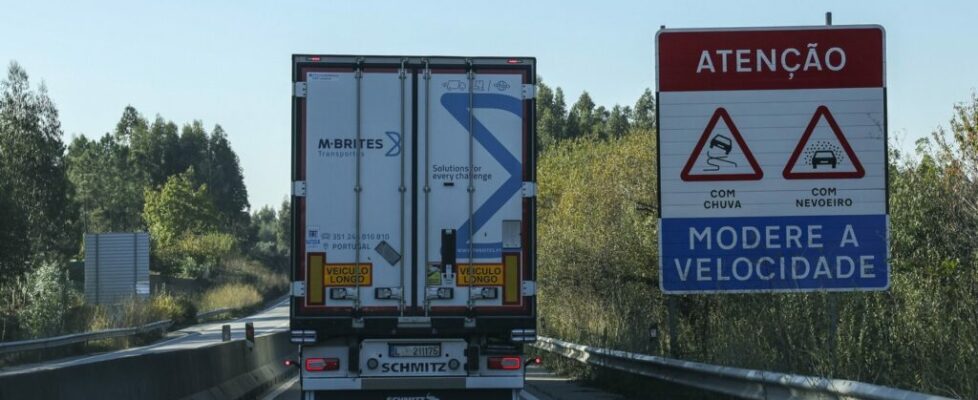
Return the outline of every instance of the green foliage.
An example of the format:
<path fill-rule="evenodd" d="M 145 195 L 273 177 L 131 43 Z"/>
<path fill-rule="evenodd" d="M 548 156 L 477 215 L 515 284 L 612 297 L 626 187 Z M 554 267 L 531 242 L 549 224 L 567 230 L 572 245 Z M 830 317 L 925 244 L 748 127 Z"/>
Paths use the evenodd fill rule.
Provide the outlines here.
<path fill-rule="evenodd" d="M 53 335 L 60 332 L 64 319 L 65 307 L 64 301 L 65 279 L 64 273 L 56 262 L 44 262 L 28 275 L 23 287 L 25 304 L 19 315 L 21 320 L 21 325 L 31 337 L 44 337 Z"/>
<path fill-rule="evenodd" d="M 239 237 L 244 235 L 249 223 L 247 211 L 249 207 L 248 196 L 238 158 L 232 149 L 226 134 L 218 124 L 212 132 L 208 140 L 209 171 L 204 180 L 217 210 L 221 215 L 221 223 L 229 232 L 233 232 Z"/>
<path fill-rule="evenodd" d="M 669 342 L 667 301 L 658 288 L 655 222 L 655 132 L 635 129 L 654 123 L 654 105 L 648 92 L 633 110 L 632 131 L 619 139 L 586 138 L 558 143 L 541 154 L 539 166 L 539 266 L 541 326 L 543 334 L 586 344 L 647 353 L 657 351 L 647 340 L 646 329 L 654 322 L 662 331 L 662 349 L 681 358 L 733 366 L 857 380 L 962 398 L 978 398 L 978 358 L 978 244 L 973 239 L 978 232 L 978 97 L 957 106 L 949 131 L 941 130 L 919 144 L 917 156 L 907 159 L 894 152 L 889 166 L 892 286 L 889 292 L 674 296 L 677 343 Z M 601 377 L 596 371 L 576 366 L 574 371 L 586 376 Z"/>
<path fill-rule="evenodd" d="M 144 187 L 155 188 L 163 185 L 170 176 L 186 171 L 187 166 L 182 166 L 178 163 L 180 151 L 178 129 L 177 125 L 170 121 L 166 121 L 158 115 L 147 131 L 137 129 L 132 131 L 131 140 L 131 151 L 133 162 L 142 176 Z M 135 111 L 131 106 L 126 108 L 125 115 Z"/>
<path fill-rule="evenodd" d="M 286 250 L 290 249 L 292 238 L 291 220 L 292 216 L 291 205 L 290 201 L 286 199 L 282 203 L 277 216 L 276 242 L 279 249 Z"/>
<path fill-rule="evenodd" d="M 27 262 L 31 253 L 31 245 L 28 238 L 24 233 L 28 230 L 26 213 L 22 210 L 22 205 L 14 199 L 11 192 L 8 188 L 7 176 L 3 175 L 0 179 L 0 221 L 4 221 L 0 229 L 0 276 L 9 277 L 16 277 L 27 269 Z M 0 284 L 4 283 L 4 279 L 0 279 Z"/>
<path fill-rule="evenodd" d="M 194 235 L 200 235 L 216 231 L 218 222 L 218 215 L 207 192 L 206 185 L 195 185 L 193 179 L 194 171 L 192 168 L 183 173 L 170 177 L 161 189 L 155 190 L 145 190 L 145 207 L 143 211 L 143 217 L 146 222 L 154 243 L 164 248 L 172 246 L 177 239 L 187 234 Z"/>
<path fill-rule="evenodd" d="M 636 128 L 648 130 L 656 130 L 657 128 L 655 123 L 656 117 L 656 103 L 652 91 L 647 87 L 643 93 L 637 101 L 635 105 L 632 117 L 633 123 Z"/>
<path fill-rule="evenodd" d="M 235 246 L 234 236 L 218 232 L 220 216 L 211 202 L 206 185 L 195 185 L 192 178 L 194 173 L 192 168 L 183 173 L 173 176 L 158 190 L 147 190 L 145 194 L 145 206 L 143 214 L 160 260 L 164 264 L 162 270 L 173 271 L 183 276 L 192 277 L 207 277 L 211 269 L 219 263 L 221 259 L 229 255 Z"/>
<path fill-rule="evenodd" d="M 647 314 L 657 299 L 662 299 L 657 290 L 655 210 L 655 138 L 653 132 L 634 130 L 618 139 L 583 138 L 564 142 L 547 151 L 541 158 L 538 170 L 539 188 L 539 281 L 541 286 L 540 303 L 544 334 L 597 345 L 605 343 L 604 336 L 633 337 L 642 340 L 649 318 Z"/>
<path fill-rule="evenodd" d="M 188 296 L 177 296 L 166 292 L 159 293 L 151 297 L 148 306 L 148 316 L 142 316 L 150 321 L 171 319 L 177 326 L 195 323 L 198 310 L 195 303 Z"/>
<path fill-rule="evenodd" d="M 284 291 L 289 283 L 282 272 L 287 268 L 290 218 L 287 202 L 278 214 L 270 209 L 262 212 L 256 225 L 258 239 L 252 239 L 247 192 L 238 158 L 225 131 L 217 124 L 209 134 L 199 120 L 181 127 L 158 116 L 151 123 L 133 107 L 127 105 L 114 129 L 100 137 L 78 135 L 65 150 L 58 114 L 43 85 L 33 90 L 24 69 L 12 62 L 6 80 L 0 83 L 0 341 L 83 330 L 126 326 L 168 318 L 192 321 L 195 313 L 191 300 L 162 294 L 147 302 L 132 301 L 120 307 L 99 307 L 84 305 L 82 296 L 58 282 L 59 296 L 51 297 L 57 266 L 80 250 L 81 232 L 133 231 L 148 230 L 153 239 L 151 268 L 169 274 L 203 279 L 203 285 L 243 282 L 274 296 Z M 248 247 L 256 261 L 243 256 L 239 244 L 256 244 Z"/>
<path fill-rule="evenodd" d="M 287 240 L 289 236 L 289 215 L 288 204 L 287 201 L 277 215 L 276 211 L 270 207 L 265 206 L 251 215 L 250 240 L 247 246 L 248 252 L 251 257 L 270 267 L 274 270 L 287 272 L 289 264 L 289 244 Z"/>
<path fill-rule="evenodd" d="M 262 301 L 262 296 L 254 286 L 242 283 L 232 283 L 219 286 L 204 293 L 200 302 L 200 309 L 207 311 L 222 308 L 241 308 L 250 307 L 258 304 Z"/>
<path fill-rule="evenodd" d="M 72 191 L 66 173 L 62 133 L 57 110 L 44 85 L 35 90 L 31 88 L 27 73 L 17 63 L 10 63 L 6 80 L 0 82 L 0 185 L 3 222 L 0 226 L 0 238 L 12 238 L 12 243 L 1 245 L 12 250 L 0 253 L 0 279 L 10 279 L 26 272 L 31 258 L 63 257 L 75 250 L 75 216 L 71 202 Z"/>
<path fill-rule="evenodd" d="M 581 137 L 587 137 L 605 140 L 611 138 L 622 138 L 632 127 L 650 131 L 655 129 L 655 101 L 651 91 L 647 88 L 633 107 L 616 105 L 609 110 L 603 106 L 596 105 L 587 91 L 583 92 L 568 112 L 562 88 L 558 87 L 552 89 L 538 76 L 536 103 L 537 127 L 537 148 L 541 151 L 545 151 L 555 145 L 559 141 Z"/>
<path fill-rule="evenodd" d="M 128 136 L 105 134 L 99 141 L 89 140 L 83 135 L 75 138 L 69 147 L 67 157 L 68 177 L 76 191 L 75 200 L 80 212 L 80 224 L 83 231 L 89 233 L 138 231 L 143 226 L 140 213 L 143 207 L 142 181 L 129 157 L 129 147 L 125 145 Z"/>
<path fill-rule="evenodd" d="M 190 278 L 211 278 L 211 273 L 221 262 L 234 254 L 236 243 L 234 237 L 229 234 L 212 232 L 204 234 L 196 234 L 186 233 L 168 247 L 161 248 L 159 252 L 164 263 L 168 261 L 173 262 L 180 267 L 176 271 L 178 276 Z"/>
<path fill-rule="evenodd" d="M 227 135 L 218 124 L 209 135 L 200 121 L 185 125 L 181 134 L 177 134 L 177 126 L 158 117 L 151 126 L 132 106 L 126 106 L 114 132 L 105 134 L 100 140 L 90 140 L 83 135 L 75 139 L 68 150 L 68 175 L 77 192 L 76 199 L 81 211 L 81 225 L 85 232 L 127 231 L 145 229 L 141 214 L 144 207 L 144 189 L 156 190 L 167 182 L 170 177 L 192 169 L 191 179 L 196 184 L 207 184 L 210 199 L 219 215 L 218 224 L 222 230 L 243 238 L 248 225 L 248 199 L 238 158 L 231 148 Z"/>

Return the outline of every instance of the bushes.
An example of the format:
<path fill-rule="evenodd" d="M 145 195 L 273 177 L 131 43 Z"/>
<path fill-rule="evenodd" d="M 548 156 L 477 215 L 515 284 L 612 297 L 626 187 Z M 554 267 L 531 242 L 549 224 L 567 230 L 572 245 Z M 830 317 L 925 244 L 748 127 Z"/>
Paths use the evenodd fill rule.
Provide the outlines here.
<path fill-rule="evenodd" d="M 207 311 L 223 308 L 234 308 L 236 309 L 250 307 L 259 304 L 262 300 L 261 294 L 251 285 L 240 283 L 232 283 L 219 286 L 205 292 L 200 301 L 200 310 Z"/>
<path fill-rule="evenodd" d="M 64 275 L 56 262 L 44 261 L 39 267 L 28 275 L 25 286 L 27 302 L 20 315 L 23 322 L 23 326 L 32 337 L 44 337 L 56 334 L 61 330 L 65 309 L 63 287 L 65 283 Z"/>
<path fill-rule="evenodd" d="M 918 156 L 909 159 L 893 154 L 890 172 L 892 289 L 887 292 L 861 293 L 750 294 L 674 297 L 678 342 L 669 344 L 668 302 L 658 289 L 655 174 L 655 139 L 652 133 L 638 131 L 607 141 L 584 139 L 560 142 L 541 156 L 539 166 L 539 265 L 541 333 L 580 343 L 640 352 L 655 351 L 646 334 L 651 323 L 660 326 L 663 350 L 686 359 L 734 366 L 851 379 L 964 398 L 978 398 L 978 285 L 978 165 L 977 98 L 974 107 L 959 112 L 957 133 L 938 133 L 929 141 L 921 141 Z M 572 371 L 588 376 L 601 376 L 588 368 L 571 364 Z"/>
<path fill-rule="evenodd" d="M 210 233 L 197 235 L 188 233 L 175 240 L 170 247 L 161 248 L 159 252 L 164 263 L 168 263 L 177 266 L 175 275 L 187 278 L 210 278 L 215 269 L 219 266 L 224 259 L 231 257 L 235 249 L 235 238 L 229 234 L 221 233 Z"/>
<path fill-rule="evenodd" d="M 65 275 L 57 261 L 46 260 L 33 263 L 38 266 L 29 272 L 0 284 L 0 341 L 5 341 L 49 336 L 60 333 L 67 317 L 66 308 L 75 302 L 75 294 L 67 284 Z"/>

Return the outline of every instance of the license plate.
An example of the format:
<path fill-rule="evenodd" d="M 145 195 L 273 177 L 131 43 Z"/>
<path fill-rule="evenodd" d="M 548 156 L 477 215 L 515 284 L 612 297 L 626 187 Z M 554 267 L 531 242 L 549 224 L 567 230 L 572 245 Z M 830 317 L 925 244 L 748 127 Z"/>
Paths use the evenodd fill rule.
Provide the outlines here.
<path fill-rule="evenodd" d="M 441 357 L 441 344 L 389 344 L 389 355 L 392 357 Z"/>

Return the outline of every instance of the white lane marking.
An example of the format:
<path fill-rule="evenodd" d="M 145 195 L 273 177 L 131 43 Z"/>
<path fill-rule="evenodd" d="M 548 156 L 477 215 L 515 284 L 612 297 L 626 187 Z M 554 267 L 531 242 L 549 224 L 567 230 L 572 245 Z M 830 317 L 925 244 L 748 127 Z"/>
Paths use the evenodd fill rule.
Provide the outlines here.
<path fill-rule="evenodd" d="M 520 391 L 520 395 L 521 399 L 526 400 L 540 400 L 540 399 L 530 393 L 529 392 L 528 390 L 524 388 L 524 389 Z"/>
<path fill-rule="evenodd" d="M 282 384 L 273 391 L 268 394 L 261 399 L 263 400 L 273 400 L 289 389 L 298 382 L 299 376 L 295 376 Z M 539 400 L 537 399 L 529 399 L 532 400 Z"/>

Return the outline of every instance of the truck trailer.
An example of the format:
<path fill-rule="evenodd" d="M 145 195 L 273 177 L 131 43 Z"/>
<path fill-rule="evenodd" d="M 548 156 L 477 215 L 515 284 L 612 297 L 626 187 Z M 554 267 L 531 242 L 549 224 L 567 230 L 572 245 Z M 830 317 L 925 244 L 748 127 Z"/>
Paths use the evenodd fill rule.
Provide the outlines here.
<path fill-rule="evenodd" d="M 370 56 L 305 54 L 292 56 L 292 290 L 290 313 L 291 340 L 299 346 L 302 399 L 448 400 L 517 399 L 523 387 L 527 357 L 523 346 L 536 340 L 535 59 L 528 57 Z"/>

